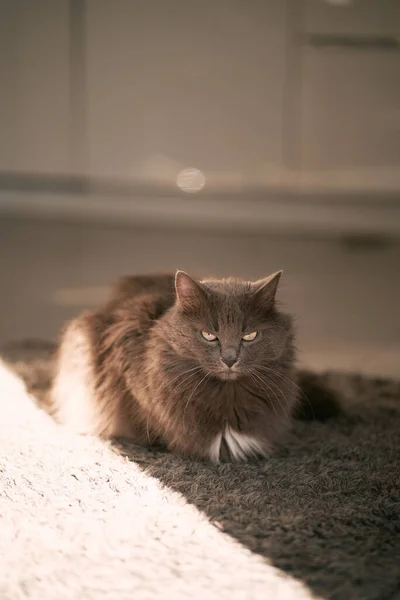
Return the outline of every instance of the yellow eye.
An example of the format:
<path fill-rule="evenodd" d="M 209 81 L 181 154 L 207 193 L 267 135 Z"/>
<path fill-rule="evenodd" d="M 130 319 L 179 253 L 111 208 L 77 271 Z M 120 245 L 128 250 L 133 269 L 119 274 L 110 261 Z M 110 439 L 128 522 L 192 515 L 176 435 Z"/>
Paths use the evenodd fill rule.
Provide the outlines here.
<path fill-rule="evenodd" d="M 245 341 L 252 341 L 257 337 L 258 333 L 259 332 L 251 332 L 251 333 L 244 335 L 242 339 Z"/>
<path fill-rule="evenodd" d="M 217 336 L 208 332 L 204 331 L 201 332 L 201 333 L 204 339 L 211 342 L 211 341 L 215 341 L 217 338 Z"/>

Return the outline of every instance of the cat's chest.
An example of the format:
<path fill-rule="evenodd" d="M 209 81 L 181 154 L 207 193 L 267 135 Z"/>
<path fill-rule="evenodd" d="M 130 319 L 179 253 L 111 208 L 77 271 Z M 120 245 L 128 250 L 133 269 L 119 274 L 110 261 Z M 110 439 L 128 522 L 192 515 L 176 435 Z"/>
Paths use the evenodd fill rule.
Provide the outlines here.
<path fill-rule="evenodd" d="M 241 462 L 253 457 L 266 455 L 265 440 L 260 442 L 260 437 L 255 435 L 255 430 L 260 429 L 254 425 L 260 422 L 261 415 L 248 391 L 236 385 L 227 384 L 221 388 L 206 390 L 210 393 L 204 396 L 211 402 L 207 412 L 208 418 L 214 411 L 215 423 L 219 431 L 212 440 L 209 446 L 208 455 L 213 462 Z M 194 409 L 205 404 L 203 395 L 203 402 L 194 404 Z"/>
<path fill-rule="evenodd" d="M 212 461 L 217 463 L 223 460 L 230 460 L 234 462 L 240 462 L 245 461 L 249 458 L 259 456 L 263 456 L 266 454 L 264 444 L 257 438 L 253 435 L 241 432 L 236 430 L 231 426 L 227 424 L 220 433 L 218 433 L 211 443 L 209 450 L 209 456 Z"/>

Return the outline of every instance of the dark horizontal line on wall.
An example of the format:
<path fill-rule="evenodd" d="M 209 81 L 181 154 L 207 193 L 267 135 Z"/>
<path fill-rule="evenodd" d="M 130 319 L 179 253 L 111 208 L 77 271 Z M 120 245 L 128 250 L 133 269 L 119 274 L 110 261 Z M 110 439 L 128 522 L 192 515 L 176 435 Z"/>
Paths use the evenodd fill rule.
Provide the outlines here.
<path fill-rule="evenodd" d="M 72 195 L 79 194 L 83 199 L 87 196 L 110 197 L 130 200 L 137 199 L 156 199 L 171 198 L 180 199 L 189 203 L 194 200 L 204 202 L 242 201 L 263 202 L 271 200 L 289 204 L 303 202 L 320 205 L 324 204 L 364 206 L 395 207 L 400 207 L 400 192 L 390 191 L 369 191 L 348 190 L 344 191 L 320 190 L 307 190 L 288 186 L 250 187 L 238 189 L 212 191 L 204 190 L 194 193 L 183 192 L 177 186 L 153 185 L 145 185 L 117 180 L 103 179 L 80 176 L 52 175 L 41 175 L 25 173 L 0 172 L 0 192 L 49 193 L 59 195 Z"/>
<path fill-rule="evenodd" d="M 198 196 L 187 199 L 175 196 L 154 197 L 87 194 L 48 193 L 13 191 L 0 191 L 0 215 L 12 217 L 48 219 L 114 226 L 125 226 L 172 230 L 195 230 L 204 232 L 217 231 L 224 233 L 278 234 L 323 237 L 351 235 L 356 236 L 385 236 L 391 240 L 400 242 L 400 204 L 385 206 L 379 203 L 366 205 L 340 203 L 310 202 L 305 198 L 300 202 L 284 201 L 276 197 L 264 197 L 263 202 L 257 198 L 247 197 L 222 199 L 215 197 L 206 202 Z"/>
<path fill-rule="evenodd" d="M 351 35 L 323 34 L 310 34 L 306 36 L 306 40 L 309 45 L 316 47 L 355 49 L 378 51 L 385 51 L 400 50 L 400 37 L 394 36 L 381 36 Z"/>

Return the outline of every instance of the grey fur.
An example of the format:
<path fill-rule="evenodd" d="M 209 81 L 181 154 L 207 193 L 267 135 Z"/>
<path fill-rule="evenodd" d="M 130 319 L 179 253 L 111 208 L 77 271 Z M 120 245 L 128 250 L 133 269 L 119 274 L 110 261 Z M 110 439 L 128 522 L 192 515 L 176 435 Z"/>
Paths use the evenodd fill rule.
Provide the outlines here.
<path fill-rule="evenodd" d="M 181 270 L 175 276 L 134 276 L 123 279 L 112 293 L 109 301 L 97 310 L 82 315 L 67 325 L 61 339 L 52 397 L 56 418 L 81 433 L 93 433 L 107 438 L 126 437 L 142 445 L 164 444 L 173 452 L 207 460 L 241 461 L 267 455 L 288 429 L 299 398 L 295 367 L 294 334 L 291 317 L 276 307 L 275 296 L 281 272 L 275 273 L 261 281 L 247 282 L 235 279 L 196 281 Z M 206 342 L 201 330 L 215 334 L 215 340 Z M 255 340 L 247 341 L 242 337 L 251 332 L 257 332 Z"/>

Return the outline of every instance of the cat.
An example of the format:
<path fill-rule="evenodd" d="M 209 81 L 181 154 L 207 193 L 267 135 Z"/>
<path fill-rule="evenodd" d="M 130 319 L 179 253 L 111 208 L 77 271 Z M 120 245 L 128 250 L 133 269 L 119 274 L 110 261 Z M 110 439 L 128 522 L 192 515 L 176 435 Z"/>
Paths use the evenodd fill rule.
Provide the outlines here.
<path fill-rule="evenodd" d="M 276 295 L 282 270 L 254 283 L 235 279 L 198 281 L 181 270 L 174 275 L 122 277 L 105 304 L 97 310 L 87 312 L 68 323 L 62 334 L 58 351 L 56 372 L 51 392 L 51 401 L 55 418 L 80 433 L 96 435 L 105 438 L 127 438 L 141 446 L 163 445 L 173 452 L 213 462 L 240 462 L 267 456 L 290 426 L 293 417 L 323 418 L 337 414 L 339 407 L 332 391 L 319 387 L 317 378 L 303 377 L 306 389 L 300 389 L 301 380 L 296 370 L 293 318 L 277 308 Z"/>

